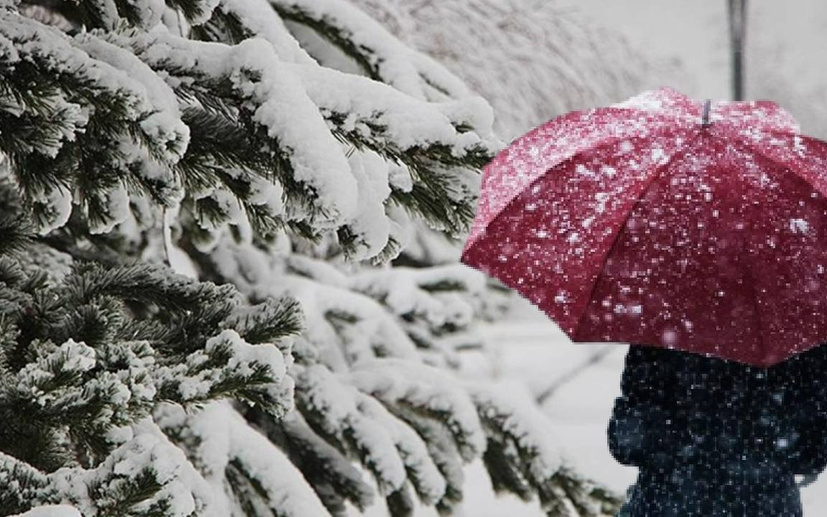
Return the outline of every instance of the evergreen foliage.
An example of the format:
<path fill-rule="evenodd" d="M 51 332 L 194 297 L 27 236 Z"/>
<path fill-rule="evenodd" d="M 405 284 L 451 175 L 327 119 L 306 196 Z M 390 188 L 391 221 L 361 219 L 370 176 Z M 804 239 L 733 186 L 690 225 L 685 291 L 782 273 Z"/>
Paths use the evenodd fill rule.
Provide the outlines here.
<path fill-rule="evenodd" d="M 419 223 L 452 239 L 462 237 L 472 219 L 478 170 L 503 144 L 492 132 L 491 107 L 435 62 L 405 45 L 345 0 L 30 0 L 0 0 L 0 418 L 0 515 L 20 514 L 36 508 L 66 516 L 67 504 L 85 516 L 271 515 L 289 517 L 344 515 L 348 505 L 362 510 L 382 500 L 393 516 L 412 515 L 417 503 L 436 507 L 441 514 L 452 515 L 463 500 L 463 464 L 482 457 L 497 489 L 540 500 L 549 515 L 598 515 L 617 502 L 612 495 L 577 476 L 560 462 L 538 407 L 500 397 L 492 388 L 463 381 L 454 371 L 464 350 L 486 346 L 475 325 L 501 315 L 503 291 L 462 265 L 406 259 L 401 250 L 423 235 Z"/>
<path fill-rule="evenodd" d="M 0 256 L 0 417 L 0 477 L 5 480 L 0 496 L 0 508 L 5 516 L 45 503 L 71 503 L 85 515 L 184 515 L 182 507 L 195 511 L 205 506 L 202 497 L 179 480 L 181 470 L 188 468 L 182 452 L 170 444 L 150 418 L 153 410 L 162 403 L 190 409 L 221 397 L 248 401 L 276 419 L 292 407 L 292 380 L 286 373 L 290 362 L 289 341 L 273 347 L 280 335 L 300 328 L 295 301 L 287 299 L 247 306 L 233 286 L 198 282 L 158 265 L 108 267 L 94 262 L 77 261 L 68 268 L 49 267 L 41 259 L 56 252 L 41 248 L 39 253 L 11 252 Z M 4 216 L 19 217 L 14 206 L 4 205 Z"/>

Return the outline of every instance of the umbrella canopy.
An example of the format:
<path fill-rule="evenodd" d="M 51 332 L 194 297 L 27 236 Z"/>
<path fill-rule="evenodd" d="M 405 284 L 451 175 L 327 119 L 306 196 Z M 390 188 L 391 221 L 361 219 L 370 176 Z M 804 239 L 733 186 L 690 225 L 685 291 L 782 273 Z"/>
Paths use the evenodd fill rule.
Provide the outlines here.
<path fill-rule="evenodd" d="M 476 216 L 460 261 L 489 274 L 520 293 L 549 315 L 576 342 L 623 342 L 679 349 L 767 367 L 827 340 L 827 143 L 801 134 L 793 117 L 770 101 L 701 103 L 668 88 L 642 94 L 616 106 L 566 114 L 517 138 L 484 168 Z"/>

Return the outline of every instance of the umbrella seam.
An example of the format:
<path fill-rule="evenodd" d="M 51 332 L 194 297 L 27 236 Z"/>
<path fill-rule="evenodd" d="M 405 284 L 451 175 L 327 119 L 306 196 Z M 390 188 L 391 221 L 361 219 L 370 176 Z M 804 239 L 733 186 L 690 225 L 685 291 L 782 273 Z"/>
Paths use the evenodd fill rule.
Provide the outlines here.
<path fill-rule="evenodd" d="M 827 192 L 823 192 L 815 185 L 796 171 L 797 170 L 784 163 L 772 157 L 765 154 L 745 141 L 739 136 L 730 139 L 729 141 L 736 144 L 750 152 L 754 153 L 771 162 L 781 168 L 790 172 L 804 182 L 810 187 L 820 193 L 827 198 Z M 804 135 L 797 135 L 793 133 L 786 133 L 778 131 L 772 131 L 772 133 L 782 134 L 788 136 L 799 136 L 809 138 Z M 815 140 L 822 144 L 827 145 L 827 142 L 812 138 L 809 139 Z M 714 137 L 724 142 L 728 141 L 717 136 Z"/>
<path fill-rule="evenodd" d="M 762 329 L 763 325 L 761 315 L 760 307 L 757 301 L 756 290 L 754 284 L 754 276 L 748 260 L 744 260 L 743 272 L 749 277 L 749 285 L 753 295 L 752 298 L 755 315 L 757 323 L 758 347 L 762 352 L 762 360 L 765 359 L 765 346 Z"/>
<path fill-rule="evenodd" d="M 519 190 L 486 224 L 486 229 L 494 221 L 502 215 L 515 201 L 524 192 L 537 182 L 547 175 L 550 171 L 578 158 L 585 153 L 596 150 L 616 144 L 630 138 L 643 138 L 639 136 L 632 137 L 627 136 L 623 137 L 618 137 L 595 146 L 579 151 L 571 156 L 552 165 L 546 168 L 534 179 Z M 485 232 L 480 232 L 475 239 L 466 246 L 465 250 L 462 254 L 463 256 L 472 249 L 482 237 Z M 659 134 L 663 130 L 670 129 L 671 126 L 664 125 L 654 134 Z M 690 126 L 687 131 L 692 129 Z"/>
<path fill-rule="evenodd" d="M 758 346 L 762 353 L 762 360 L 764 359 L 765 347 L 764 339 L 762 333 L 763 324 L 760 311 L 760 307 L 757 301 L 757 295 L 754 283 L 755 279 L 748 260 L 744 260 L 742 270 L 749 280 L 748 284 L 752 292 L 752 304 L 754 309 L 757 326 Z M 747 152 L 753 152 L 769 161 L 778 167 L 785 169 L 786 167 L 782 164 L 753 149 L 752 147 L 740 142 L 738 138 L 733 138 L 726 140 L 713 135 L 712 137 L 726 145 L 729 141 Z M 749 258 L 749 249 L 745 249 L 747 256 Z M 792 169 L 786 168 L 791 172 L 793 172 Z M 747 238 L 744 242 L 748 243 Z M 798 175 L 793 173 L 796 177 Z"/>
<path fill-rule="evenodd" d="M 665 163 L 656 169 L 648 183 L 644 187 L 639 195 L 635 198 L 627 215 L 634 211 L 642 199 L 656 181 L 662 177 L 663 171 L 681 155 L 685 155 L 696 142 L 707 132 L 703 129 L 689 142 L 684 146 L 676 151 Z M 606 265 L 606 261 L 614 249 L 628 221 L 628 217 L 623 222 L 614 236 L 611 244 L 603 258 L 603 266 L 593 280 L 588 296 L 586 299 L 586 305 L 581 312 L 573 329 L 572 335 L 573 341 L 578 334 L 589 303 L 595 291 L 598 281 L 605 269 Z"/>
<path fill-rule="evenodd" d="M 737 137 L 726 140 L 718 136 L 713 135 L 713 138 L 725 143 L 729 142 L 748 152 L 753 153 L 774 165 L 784 173 L 788 173 L 791 177 L 795 178 L 817 192 L 822 192 L 806 178 L 801 175 L 793 168 L 765 154 Z M 756 316 L 758 323 L 758 330 L 759 348 L 762 352 L 766 352 L 762 329 L 762 321 L 760 313 L 760 307 L 757 302 L 756 292 L 752 282 L 750 286 L 753 292 L 753 304 L 755 308 Z M 744 268 L 751 280 L 755 278 L 746 260 Z"/>

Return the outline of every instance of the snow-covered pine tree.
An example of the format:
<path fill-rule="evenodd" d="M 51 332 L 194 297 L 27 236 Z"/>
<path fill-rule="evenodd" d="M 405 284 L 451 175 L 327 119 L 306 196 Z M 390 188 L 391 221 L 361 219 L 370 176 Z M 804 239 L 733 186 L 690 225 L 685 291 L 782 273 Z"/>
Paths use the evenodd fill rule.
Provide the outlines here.
<path fill-rule="evenodd" d="M 462 500 L 462 464 L 482 456 L 496 488 L 527 498 L 538 496 L 549 515 L 598 515 L 618 502 L 612 495 L 582 479 L 561 463 L 539 411 L 451 373 L 460 349 L 483 342 L 473 323 L 496 317 L 498 308 L 482 275 L 457 264 L 411 268 L 392 265 L 420 221 L 456 239 L 465 232 L 473 214 L 478 170 L 503 143 L 493 135 L 491 108 L 436 62 L 410 49 L 345 0 L 30 0 L 0 0 L 0 174 L 9 246 L 1 267 L 4 352 L 0 411 L 18 423 L 0 433 L 3 516 L 41 505 L 72 505 L 84 515 L 256 515 L 297 516 L 344 515 L 348 504 L 362 510 L 381 496 L 393 516 L 413 514 L 414 498 L 449 515 Z M 69 515 L 67 506 L 42 507 L 43 515 Z M 163 262 L 199 282 L 163 268 Z"/>

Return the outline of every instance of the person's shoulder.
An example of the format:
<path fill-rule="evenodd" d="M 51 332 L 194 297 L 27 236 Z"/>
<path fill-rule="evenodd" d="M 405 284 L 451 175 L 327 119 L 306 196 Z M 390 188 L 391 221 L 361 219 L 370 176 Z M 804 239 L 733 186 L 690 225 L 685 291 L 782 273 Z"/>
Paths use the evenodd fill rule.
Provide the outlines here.
<path fill-rule="evenodd" d="M 827 360 L 827 343 L 822 343 L 805 351 L 800 353 L 794 356 L 802 360 L 816 360 L 818 361 Z"/>
<path fill-rule="evenodd" d="M 791 386 L 806 386 L 813 389 L 818 385 L 824 384 L 827 379 L 827 346 L 819 345 L 808 350 L 801 352 L 770 368 L 770 376 L 779 382 Z"/>
<path fill-rule="evenodd" d="M 824 367 L 827 362 L 827 342 L 796 354 L 777 366 L 796 369 L 801 368 Z"/>

